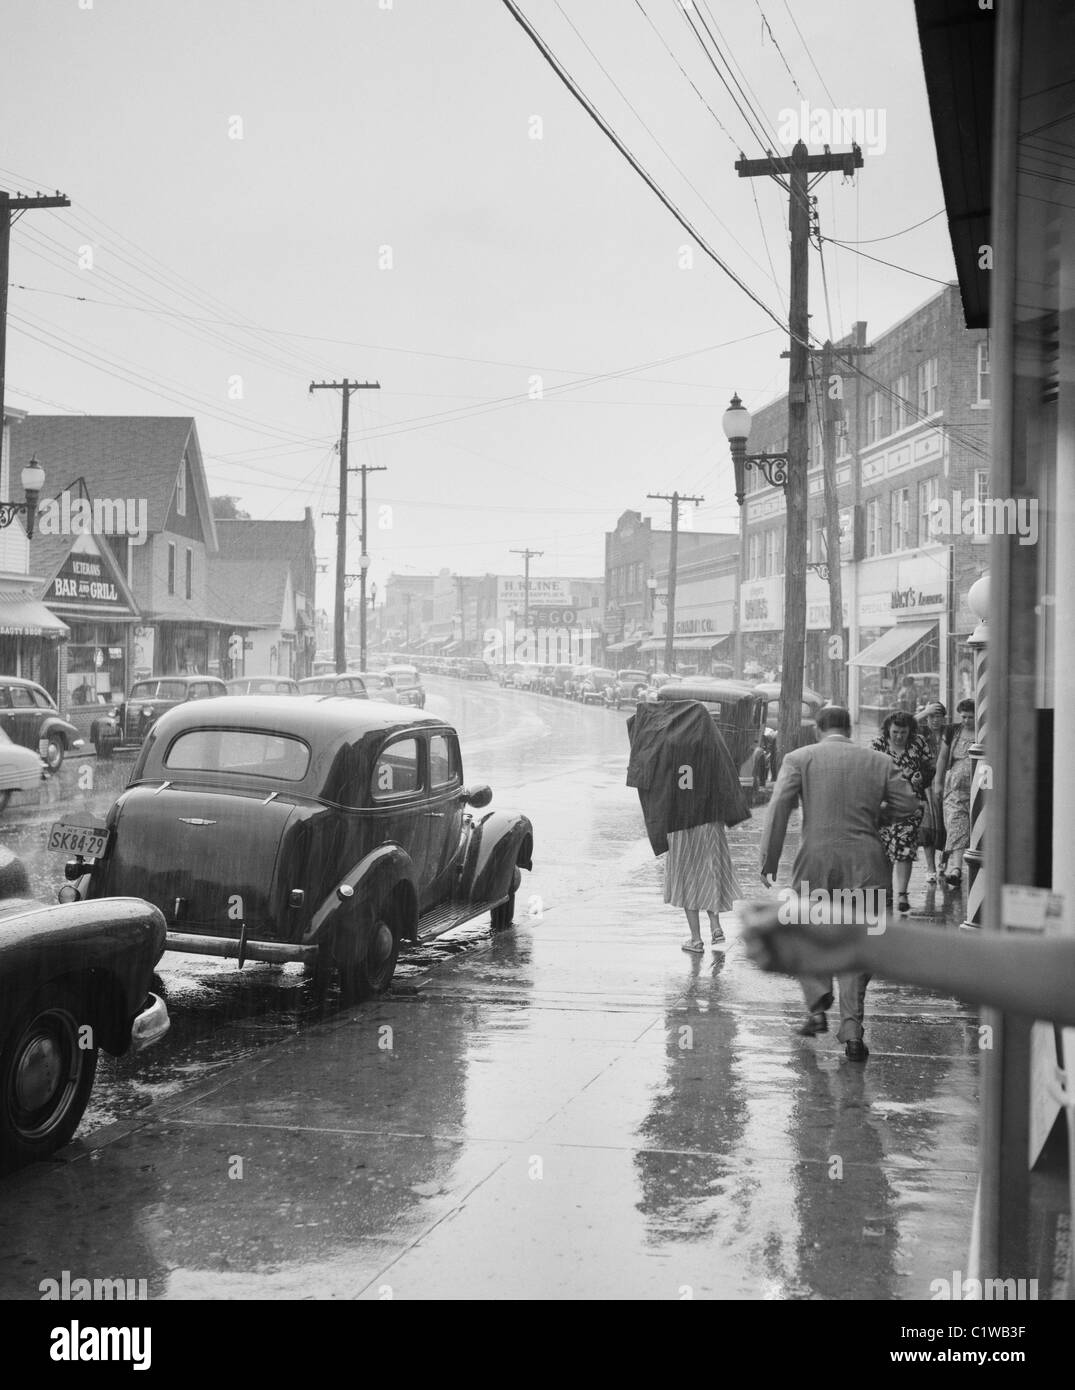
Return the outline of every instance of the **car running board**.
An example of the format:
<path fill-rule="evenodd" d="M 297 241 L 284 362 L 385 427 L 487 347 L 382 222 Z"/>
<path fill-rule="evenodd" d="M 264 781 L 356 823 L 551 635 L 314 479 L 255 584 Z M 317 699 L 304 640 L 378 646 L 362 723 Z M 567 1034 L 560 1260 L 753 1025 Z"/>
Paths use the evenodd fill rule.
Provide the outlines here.
<path fill-rule="evenodd" d="M 465 901 L 442 903 L 426 912 L 419 918 L 417 937 L 419 941 L 431 940 L 464 923 L 486 912 L 490 912 L 505 902 L 507 898 L 503 897 L 499 899 L 480 903 Z"/>

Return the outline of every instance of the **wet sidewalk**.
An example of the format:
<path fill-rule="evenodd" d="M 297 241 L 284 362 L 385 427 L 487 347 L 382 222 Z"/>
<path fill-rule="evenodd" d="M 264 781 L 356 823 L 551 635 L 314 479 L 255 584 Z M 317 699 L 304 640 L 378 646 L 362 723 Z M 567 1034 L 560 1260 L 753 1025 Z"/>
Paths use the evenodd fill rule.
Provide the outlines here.
<path fill-rule="evenodd" d="M 531 883 L 550 903 L 531 919 L 521 895 L 516 927 L 428 970 L 419 964 L 400 972 L 412 992 L 339 1014 L 193 1085 L 128 1123 L 110 1126 L 0 1185 L 0 1298 L 39 1298 L 41 1280 L 62 1277 L 145 1279 L 151 1298 L 923 1299 L 933 1281 L 965 1267 L 974 1198 L 978 1071 L 975 1016 L 957 1002 L 874 982 L 867 995 L 868 1064 L 849 1063 L 833 1033 L 808 1041 L 793 1034 L 803 1006 L 795 982 L 761 974 L 745 956 L 735 914 L 725 916 L 726 944 L 695 958 L 678 950 L 686 934 L 682 913 L 662 903 L 657 862 L 637 835 L 637 802 L 623 833 L 581 847 L 595 865 L 590 883 L 555 899 L 550 872 Z M 731 837 L 746 892 L 753 892 L 762 810 Z M 920 867 L 912 884 L 912 905 L 926 908 Z"/>

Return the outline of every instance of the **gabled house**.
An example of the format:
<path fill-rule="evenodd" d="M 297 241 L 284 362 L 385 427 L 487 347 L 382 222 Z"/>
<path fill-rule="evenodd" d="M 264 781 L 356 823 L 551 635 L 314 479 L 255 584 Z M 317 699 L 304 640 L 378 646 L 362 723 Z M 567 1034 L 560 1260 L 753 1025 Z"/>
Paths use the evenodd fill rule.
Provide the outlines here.
<path fill-rule="evenodd" d="M 216 520 L 219 554 L 209 563 L 213 590 L 222 596 L 222 612 L 246 629 L 242 652 L 234 666 L 233 674 L 289 676 L 296 679 L 312 673 L 316 642 L 314 591 L 316 570 L 315 529 L 311 510 L 307 508 L 302 521 L 266 520 Z"/>
<path fill-rule="evenodd" d="M 233 604 L 210 580 L 209 563 L 219 549 L 195 422 L 191 417 L 67 416 L 29 416 L 13 430 L 12 445 L 19 458 L 35 455 L 47 473 L 38 528 L 42 537 L 88 533 L 111 550 L 142 619 L 132 630 L 121 679 L 118 670 L 112 680 L 127 685 L 139 675 L 176 672 L 205 673 L 227 677 L 233 673 L 237 626 L 227 615 Z M 86 634 L 72 632 L 73 644 Z"/>

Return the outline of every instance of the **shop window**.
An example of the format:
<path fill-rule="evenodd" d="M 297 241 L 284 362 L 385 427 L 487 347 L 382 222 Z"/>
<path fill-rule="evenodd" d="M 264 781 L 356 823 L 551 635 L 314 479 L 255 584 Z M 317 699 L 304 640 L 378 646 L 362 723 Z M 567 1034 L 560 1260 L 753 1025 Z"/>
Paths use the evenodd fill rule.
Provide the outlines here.
<path fill-rule="evenodd" d="M 168 542 L 168 551 L 167 590 L 169 595 L 175 595 L 176 569 L 176 545 L 172 542 Z"/>
<path fill-rule="evenodd" d="M 178 515 L 185 516 L 187 509 L 187 494 L 186 481 L 187 465 L 185 457 L 180 466 L 176 486 L 176 511 Z"/>
<path fill-rule="evenodd" d="M 193 551 L 189 546 L 186 550 L 185 561 L 185 596 L 189 601 L 193 596 Z"/>
<path fill-rule="evenodd" d="M 974 474 L 974 498 L 975 502 L 974 523 L 974 531 L 977 536 L 985 536 L 989 534 L 987 527 L 986 505 L 990 499 L 990 472 L 986 469 L 977 469 Z"/>

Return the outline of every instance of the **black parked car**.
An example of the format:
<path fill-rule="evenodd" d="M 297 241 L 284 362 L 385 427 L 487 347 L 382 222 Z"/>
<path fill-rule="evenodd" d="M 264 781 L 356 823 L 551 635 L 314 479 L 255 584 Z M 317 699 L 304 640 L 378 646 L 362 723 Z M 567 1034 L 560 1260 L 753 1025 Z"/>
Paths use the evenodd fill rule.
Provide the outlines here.
<path fill-rule="evenodd" d="M 114 711 L 93 725 L 91 736 L 100 758 L 108 758 L 115 752 L 126 752 L 140 748 L 146 735 L 160 716 L 181 703 L 205 700 L 229 694 L 225 682 L 217 678 L 201 675 L 176 675 L 148 678 L 135 682 L 125 702 Z"/>
<path fill-rule="evenodd" d="M 12 742 L 39 752 L 50 771 L 57 771 L 67 751 L 77 751 L 84 747 L 84 740 L 76 727 L 61 716 L 52 698 L 43 687 L 32 681 L 15 677 L 0 677 L 0 726 Z"/>
<path fill-rule="evenodd" d="M 304 678 L 298 682 L 299 693 L 303 695 L 334 695 L 356 699 L 370 699 L 369 692 L 362 676 L 352 673 L 343 674 L 323 674 Z"/>
<path fill-rule="evenodd" d="M 510 926 L 522 868 L 531 868 L 533 838 L 530 820 L 515 811 L 468 811 L 487 806 L 493 794 L 486 785 L 465 786 L 456 730 L 438 718 L 404 707 L 334 698 L 288 700 L 249 696 L 182 706 L 158 720 L 134 768 L 130 784 L 98 827 L 72 820 L 72 833 L 97 831 L 101 838 L 67 865 L 67 893 L 96 900 L 120 893 L 142 896 L 161 907 L 168 921 L 167 949 L 247 959 L 306 962 L 323 984 L 332 965 L 338 967 L 343 1001 L 356 1001 L 389 986 L 402 939 L 434 936 L 489 910 L 496 928 Z"/>
<path fill-rule="evenodd" d="M 0 1170 L 47 1157 L 71 1138 L 81 1119 L 92 1089 L 99 1048 L 116 1055 L 152 1044 L 166 1032 L 170 1023 L 164 1001 L 149 992 L 153 971 L 165 948 L 165 922 L 160 912 L 146 902 L 127 898 L 47 907 L 20 896 L 0 902 Z"/>

